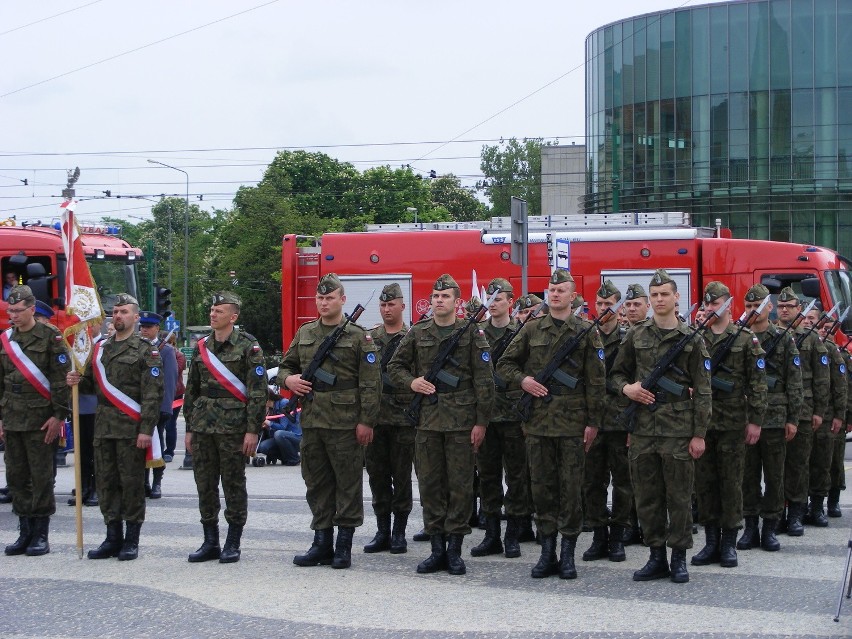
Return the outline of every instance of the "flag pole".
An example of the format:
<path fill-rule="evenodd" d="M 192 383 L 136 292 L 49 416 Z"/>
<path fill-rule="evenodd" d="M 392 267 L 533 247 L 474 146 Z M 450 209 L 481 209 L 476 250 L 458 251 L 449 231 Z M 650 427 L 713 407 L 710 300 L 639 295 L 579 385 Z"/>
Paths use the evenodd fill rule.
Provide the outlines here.
<path fill-rule="evenodd" d="M 83 531 L 82 508 L 82 460 L 79 415 L 79 386 L 75 384 L 72 388 L 72 423 L 75 457 L 75 495 L 76 501 L 75 505 L 76 525 L 76 545 L 78 553 L 78 559 L 83 559 Z M 76 364 L 72 356 L 72 369 L 76 371 Z"/>

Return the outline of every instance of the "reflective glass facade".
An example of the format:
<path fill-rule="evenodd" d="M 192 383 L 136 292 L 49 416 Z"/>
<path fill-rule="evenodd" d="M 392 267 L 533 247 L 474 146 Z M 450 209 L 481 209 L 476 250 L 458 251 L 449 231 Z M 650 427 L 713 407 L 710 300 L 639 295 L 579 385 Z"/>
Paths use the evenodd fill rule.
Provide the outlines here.
<path fill-rule="evenodd" d="M 852 0 L 741 0 L 654 13 L 611 24 L 594 31 L 586 38 L 586 105 L 587 176 L 585 212 L 675 210 L 691 212 L 695 224 L 712 226 L 718 217 L 736 236 L 810 243 L 830 247 L 852 257 Z"/>

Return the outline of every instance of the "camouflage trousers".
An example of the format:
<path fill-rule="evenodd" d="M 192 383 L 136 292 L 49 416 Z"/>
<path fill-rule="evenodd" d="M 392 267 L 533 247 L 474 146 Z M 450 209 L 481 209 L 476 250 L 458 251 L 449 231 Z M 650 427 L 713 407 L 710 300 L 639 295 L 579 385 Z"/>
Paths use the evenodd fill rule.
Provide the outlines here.
<path fill-rule="evenodd" d="M 784 488 L 785 498 L 788 502 L 799 503 L 806 503 L 808 495 L 809 471 L 809 463 L 814 433 L 810 419 L 799 421 L 797 432 L 793 439 L 787 442 L 784 475 Z"/>
<path fill-rule="evenodd" d="M 363 481 L 364 451 L 357 441 L 354 427 L 344 430 L 310 427 L 304 429 L 301 444 L 301 472 L 306 485 L 306 498 L 313 516 L 310 529 L 321 530 L 334 526 L 357 527 L 363 524 Z"/>
<path fill-rule="evenodd" d="M 106 523 L 124 520 L 133 523 L 143 523 L 145 516 L 145 499 L 144 480 L 146 451 L 136 446 L 136 438 L 95 438 L 94 443 L 96 484 L 101 512 Z"/>
<path fill-rule="evenodd" d="M 373 440 L 366 449 L 366 464 L 372 496 L 372 504 L 375 515 L 400 514 L 409 514 L 413 507 L 412 484 L 412 474 L 414 451 L 414 439 L 415 429 L 408 425 L 403 426 L 379 424 L 373 428 Z"/>
<path fill-rule="evenodd" d="M 743 511 L 742 486 L 743 482 L 745 451 L 744 430 L 709 430 L 705 438 L 705 452 L 695 463 L 695 490 L 698 506 L 698 522 L 704 526 L 720 527 L 724 529 L 738 529 L 742 527 Z"/>
<path fill-rule="evenodd" d="M 691 501 L 694 479 L 694 462 L 688 451 L 689 438 L 639 436 L 633 433 L 629 450 L 630 469 L 638 517 L 642 530 L 645 544 L 652 547 L 668 546 L 677 549 L 688 549 L 693 546 Z"/>
<path fill-rule="evenodd" d="M 585 457 L 584 488 L 586 522 L 593 527 L 608 526 L 610 523 L 626 527 L 631 526 L 631 509 L 633 501 L 633 491 L 630 479 L 627 440 L 627 433 L 618 431 L 600 431 Z M 613 488 L 613 500 L 611 521 L 607 518 L 606 511 L 608 491 L 611 477 Z"/>
<path fill-rule="evenodd" d="M 44 443 L 45 434 L 42 430 L 30 431 L 13 431 L 5 430 L 6 447 L 4 456 L 6 468 L 6 479 L 13 500 L 12 505 L 14 513 L 20 517 L 49 517 L 55 513 L 54 479 L 54 457 L 57 445 Z"/>
<path fill-rule="evenodd" d="M 529 487 L 525 441 L 520 422 L 491 422 L 487 428 L 485 438 L 476 456 L 476 464 L 479 474 L 479 490 L 483 514 L 490 516 L 499 516 L 504 503 L 508 516 L 528 516 L 532 510 L 529 501 Z M 506 491 L 504 498 L 503 486 L 504 470 L 505 474 Z"/>
<path fill-rule="evenodd" d="M 474 459 L 470 431 L 454 431 L 448 432 L 417 430 L 415 438 L 417 472 L 425 531 L 429 535 L 444 534 L 469 534 L 471 530 L 469 522 L 473 497 Z"/>
<path fill-rule="evenodd" d="M 779 519 L 784 509 L 784 472 L 786 451 L 785 428 L 763 428 L 757 443 L 746 447 L 742 487 L 744 516 L 759 516 L 765 519 Z M 764 487 L 761 494 L 762 483 Z"/>
<path fill-rule="evenodd" d="M 842 428 L 840 433 L 838 433 L 834 442 L 831 469 L 831 488 L 835 489 L 846 490 L 845 477 L 845 464 L 844 464 L 846 444 L 846 432 Z"/>
<path fill-rule="evenodd" d="M 527 457 L 530 473 L 532 498 L 539 532 L 545 536 L 559 532 L 568 537 L 575 537 L 580 534 L 582 527 L 582 491 L 585 455 L 582 437 L 554 437 L 527 435 Z"/>
<path fill-rule="evenodd" d="M 826 419 L 819 429 L 813 432 L 813 438 L 809 463 L 809 487 L 808 492 L 809 496 L 827 497 L 831 484 L 831 465 L 834 448 L 835 435 L 831 431 L 831 421 Z"/>
<path fill-rule="evenodd" d="M 199 500 L 199 508 L 202 524 L 218 524 L 220 507 L 219 484 L 221 480 L 226 506 L 224 516 L 228 524 L 242 526 L 246 525 L 248 508 L 245 469 L 245 456 L 242 451 L 245 435 L 241 433 L 231 434 L 220 434 L 192 432 L 193 469 Z"/>

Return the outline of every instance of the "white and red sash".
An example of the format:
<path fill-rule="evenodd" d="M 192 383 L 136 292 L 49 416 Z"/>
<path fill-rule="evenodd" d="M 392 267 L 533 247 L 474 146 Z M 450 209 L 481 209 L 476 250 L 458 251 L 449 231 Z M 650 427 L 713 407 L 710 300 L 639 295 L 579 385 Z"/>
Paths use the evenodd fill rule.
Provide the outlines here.
<path fill-rule="evenodd" d="M 244 403 L 248 402 L 246 385 L 241 381 L 229 370 L 225 366 L 213 353 L 208 350 L 206 343 L 209 336 L 198 341 L 198 345 L 201 358 L 209 371 L 218 382 L 236 398 Z"/>
<path fill-rule="evenodd" d="M 141 421 L 141 405 L 116 387 L 108 380 L 102 360 L 103 351 L 101 347 L 101 342 L 97 342 L 94 347 L 93 358 L 93 372 L 101 390 L 111 404 L 117 408 L 123 413 L 135 421 Z"/>
<path fill-rule="evenodd" d="M 46 399 L 50 399 L 51 395 L 50 387 L 50 383 L 46 376 L 41 372 L 35 364 L 23 351 L 18 343 L 10 339 L 14 329 L 10 328 L 0 334 L 0 339 L 7 355 L 15 366 L 23 375 L 30 384 Z"/>

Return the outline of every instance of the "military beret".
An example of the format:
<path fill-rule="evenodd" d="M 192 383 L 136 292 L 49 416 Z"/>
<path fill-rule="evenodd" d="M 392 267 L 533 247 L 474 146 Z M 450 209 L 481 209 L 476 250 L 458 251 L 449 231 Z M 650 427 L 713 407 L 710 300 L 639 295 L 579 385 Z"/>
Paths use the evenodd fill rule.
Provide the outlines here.
<path fill-rule="evenodd" d="M 783 288 L 776 299 L 780 302 L 799 302 L 799 298 L 790 286 Z"/>
<path fill-rule="evenodd" d="M 46 318 L 51 318 L 54 316 L 54 312 L 52 308 L 47 304 L 39 300 L 37 300 L 35 304 L 35 314 L 40 315 Z"/>
<path fill-rule="evenodd" d="M 542 302 L 541 298 L 534 294 L 529 294 L 518 299 L 518 305 L 519 309 L 523 310 L 532 308 L 538 305 Z"/>
<path fill-rule="evenodd" d="M 456 289 L 457 292 L 460 291 L 460 287 L 451 275 L 447 274 L 442 274 L 436 281 L 433 287 L 433 290 L 441 291 L 451 289 Z"/>
<path fill-rule="evenodd" d="M 657 269 L 654 274 L 650 282 L 649 287 L 654 286 L 659 286 L 670 283 L 675 284 L 675 282 L 669 275 L 665 269 Z"/>
<path fill-rule="evenodd" d="M 18 285 L 13 287 L 6 301 L 11 305 L 22 302 L 26 303 L 28 307 L 34 305 L 35 301 L 35 298 L 30 287 L 25 285 Z"/>
<path fill-rule="evenodd" d="M 730 291 L 728 287 L 719 281 L 711 281 L 706 286 L 704 292 L 704 302 L 709 303 L 725 296 L 730 297 Z"/>
<path fill-rule="evenodd" d="M 230 291 L 220 291 L 213 293 L 212 298 L 211 305 L 215 306 L 223 304 L 231 304 L 241 306 L 241 300 L 238 295 Z"/>
<path fill-rule="evenodd" d="M 469 314 L 473 314 L 477 312 L 482 305 L 482 302 L 478 296 L 473 296 L 466 302 L 465 307 L 465 311 Z"/>
<path fill-rule="evenodd" d="M 494 278 L 488 285 L 486 292 L 489 295 L 493 295 L 499 286 L 501 293 L 506 293 L 508 297 L 513 297 L 514 292 L 511 283 L 507 280 L 503 278 Z"/>
<path fill-rule="evenodd" d="M 613 283 L 611 280 L 606 280 L 603 284 L 598 290 L 596 294 L 602 298 L 607 298 L 612 296 L 616 296 L 616 301 L 620 300 L 622 296 L 620 291 Z"/>
<path fill-rule="evenodd" d="M 147 325 L 159 325 L 162 320 L 162 316 L 152 311 L 139 311 L 139 320 L 140 324 Z"/>
<path fill-rule="evenodd" d="M 763 285 L 758 283 L 749 288 L 745 296 L 745 301 L 750 302 L 761 301 L 770 295 L 768 288 Z"/>
<path fill-rule="evenodd" d="M 567 269 L 557 268 L 552 274 L 549 281 L 552 284 L 558 284 L 566 282 L 575 282 L 571 274 Z"/>
<path fill-rule="evenodd" d="M 342 283 L 336 273 L 328 273 L 319 280 L 317 287 L 317 292 L 321 295 L 327 295 L 342 287 Z"/>
<path fill-rule="evenodd" d="M 583 305 L 585 302 L 584 298 L 580 295 L 578 294 L 572 302 L 571 306 L 572 310 L 575 310 Z"/>
<path fill-rule="evenodd" d="M 114 306 L 134 305 L 138 306 L 138 302 L 136 298 L 126 293 L 117 294 Z"/>
<path fill-rule="evenodd" d="M 628 285 L 625 298 L 628 300 L 643 298 L 648 298 L 647 294 L 642 286 L 637 283 Z"/>
<path fill-rule="evenodd" d="M 400 299 L 404 297 L 400 286 L 398 283 L 392 283 L 383 287 L 382 291 L 378 299 L 383 302 L 387 302 L 396 299 Z"/>

